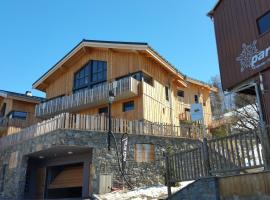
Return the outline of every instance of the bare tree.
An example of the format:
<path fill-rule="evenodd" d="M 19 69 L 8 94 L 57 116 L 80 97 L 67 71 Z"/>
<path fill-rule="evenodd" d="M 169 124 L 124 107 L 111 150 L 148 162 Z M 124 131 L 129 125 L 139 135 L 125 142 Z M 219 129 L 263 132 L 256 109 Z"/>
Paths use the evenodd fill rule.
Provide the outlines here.
<path fill-rule="evenodd" d="M 236 94 L 234 100 L 235 107 L 232 112 L 233 112 L 233 116 L 232 120 L 233 124 L 233 129 L 239 132 L 246 131 L 256 130 L 259 126 L 259 110 L 256 101 L 256 97 L 252 95 L 242 94 Z"/>

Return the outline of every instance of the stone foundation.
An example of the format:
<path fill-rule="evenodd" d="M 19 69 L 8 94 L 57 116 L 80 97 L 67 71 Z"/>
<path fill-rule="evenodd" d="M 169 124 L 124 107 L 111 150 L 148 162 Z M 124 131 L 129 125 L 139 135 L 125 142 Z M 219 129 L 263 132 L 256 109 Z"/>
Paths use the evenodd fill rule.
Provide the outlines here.
<path fill-rule="evenodd" d="M 0 153 L 0 172 L 3 172 L 3 167 L 6 163 L 7 168 L 4 179 L 3 190 L 0 194 L 0 196 L 15 199 L 22 199 L 24 192 L 25 178 L 27 166 L 28 155 L 32 153 L 52 148 L 58 146 L 72 146 L 89 147 L 93 148 L 91 170 L 93 191 L 95 194 L 98 190 L 98 175 L 101 173 L 113 173 L 113 187 L 118 187 L 122 185 L 123 180 L 119 172 L 114 142 L 111 140 L 112 146 L 110 153 L 107 149 L 107 133 L 81 131 L 67 130 L 59 130 L 9 147 Z M 129 135 L 128 146 L 126 170 L 127 176 L 132 185 L 139 186 L 154 185 L 160 183 L 164 183 L 165 164 L 163 158 L 163 153 L 167 147 L 176 152 L 177 151 L 192 148 L 199 144 L 199 142 L 191 139 L 162 137 L 156 136 Z M 139 163 L 134 160 L 134 146 L 138 143 L 148 143 L 153 144 L 155 153 L 154 157 L 154 161 L 147 163 Z M 120 134 L 115 134 L 119 146 L 118 148 L 120 151 Z M 2 176 L 0 180 L 3 181 Z"/>

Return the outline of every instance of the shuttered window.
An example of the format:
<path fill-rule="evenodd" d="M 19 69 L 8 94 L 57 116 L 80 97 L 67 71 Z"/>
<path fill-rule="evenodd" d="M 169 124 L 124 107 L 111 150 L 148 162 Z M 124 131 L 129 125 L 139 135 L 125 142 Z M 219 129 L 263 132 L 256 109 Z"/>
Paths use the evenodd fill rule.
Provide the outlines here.
<path fill-rule="evenodd" d="M 149 162 L 154 161 L 154 145 L 152 144 L 135 144 L 135 161 L 140 162 Z"/>

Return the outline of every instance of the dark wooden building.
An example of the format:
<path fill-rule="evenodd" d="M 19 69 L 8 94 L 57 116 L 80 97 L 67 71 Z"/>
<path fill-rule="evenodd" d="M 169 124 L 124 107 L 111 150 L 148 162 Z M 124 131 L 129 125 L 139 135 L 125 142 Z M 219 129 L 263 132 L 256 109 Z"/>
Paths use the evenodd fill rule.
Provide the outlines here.
<path fill-rule="evenodd" d="M 255 85 L 258 89 L 258 91 L 261 101 L 263 113 L 263 117 L 267 127 L 269 128 L 270 120 L 270 95 L 269 91 L 270 87 L 270 0 L 219 0 L 213 10 L 209 12 L 209 15 L 212 19 L 214 23 L 219 60 L 220 70 L 223 89 L 230 91 L 239 91 L 239 88 L 245 88 L 249 84 Z M 242 92 L 252 92 L 252 90 L 242 90 Z"/>

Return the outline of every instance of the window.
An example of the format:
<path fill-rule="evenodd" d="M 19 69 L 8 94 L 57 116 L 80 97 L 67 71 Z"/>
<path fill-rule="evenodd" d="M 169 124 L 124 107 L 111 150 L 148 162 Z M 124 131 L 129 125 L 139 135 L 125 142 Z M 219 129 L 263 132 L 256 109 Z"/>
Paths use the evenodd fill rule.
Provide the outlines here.
<path fill-rule="evenodd" d="M 267 12 L 267 13 L 260 17 L 257 21 L 257 25 L 259 30 L 259 34 L 262 34 L 270 30 L 270 11 Z"/>
<path fill-rule="evenodd" d="M 137 162 L 149 162 L 154 161 L 154 145 L 152 144 L 135 144 L 135 155 L 134 155 L 136 163 Z"/>
<path fill-rule="evenodd" d="M 194 99 L 195 103 L 199 103 L 198 96 L 199 95 L 194 95 Z"/>
<path fill-rule="evenodd" d="M 1 109 L 0 113 L 0 117 L 4 117 L 5 115 L 6 107 L 6 103 L 3 103 L 2 109 Z"/>
<path fill-rule="evenodd" d="M 166 85 L 165 87 L 165 97 L 168 102 L 169 100 L 169 89 Z"/>
<path fill-rule="evenodd" d="M 74 78 L 74 91 L 86 88 L 91 88 L 96 87 L 101 84 L 107 81 L 107 62 L 103 61 L 92 60 L 88 63 L 77 72 L 75 73 Z"/>
<path fill-rule="evenodd" d="M 7 164 L 3 164 L 2 169 L 1 177 L 0 186 L 0 192 L 3 192 L 4 186 L 5 176 L 7 168 Z"/>
<path fill-rule="evenodd" d="M 85 66 L 76 73 L 74 79 L 74 89 L 80 89 L 88 87 L 89 79 L 89 69 L 90 67 L 88 63 L 86 66 Z"/>
<path fill-rule="evenodd" d="M 13 111 L 8 114 L 8 118 L 17 119 L 26 119 L 27 117 L 27 112 L 17 111 Z"/>
<path fill-rule="evenodd" d="M 180 97 L 184 97 L 184 91 L 180 90 L 177 91 L 177 96 Z"/>
<path fill-rule="evenodd" d="M 134 105 L 134 101 L 130 101 L 130 102 L 123 103 L 123 112 L 125 112 L 129 111 L 134 110 L 135 106 Z"/>
<path fill-rule="evenodd" d="M 144 82 L 152 86 L 153 86 L 153 78 L 150 76 L 144 73 L 142 74 L 143 80 Z"/>
<path fill-rule="evenodd" d="M 103 113 L 107 114 L 108 112 L 108 107 L 101 107 L 103 108 L 99 108 L 98 112 L 100 113 L 98 114 L 105 114 Z"/>
<path fill-rule="evenodd" d="M 107 77 L 107 63 L 103 61 L 98 61 L 94 60 L 90 62 L 92 63 L 91 67 L 91 83 L 99 83 L 105 81 L 106 81 Z"/>

